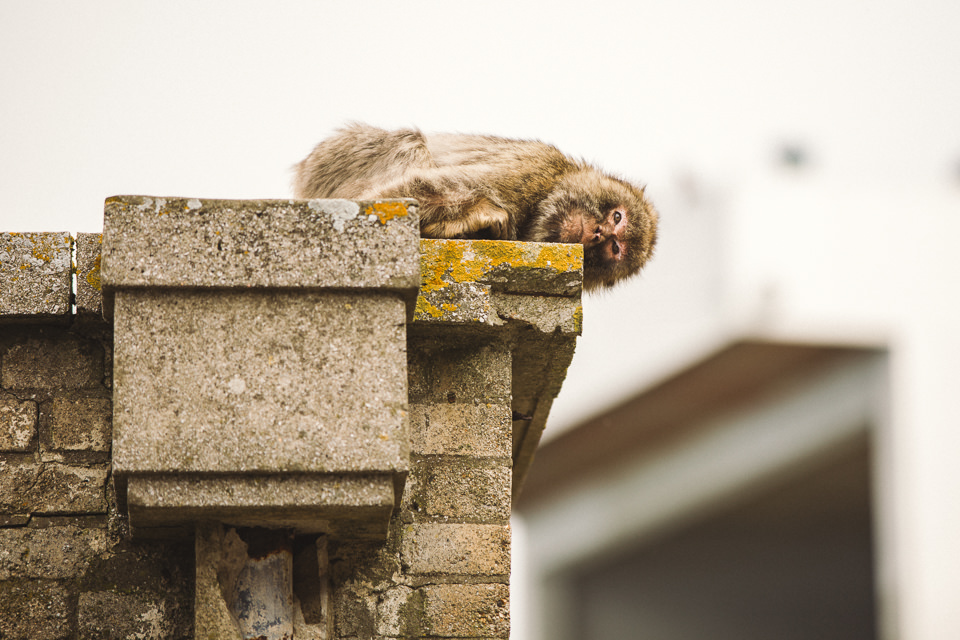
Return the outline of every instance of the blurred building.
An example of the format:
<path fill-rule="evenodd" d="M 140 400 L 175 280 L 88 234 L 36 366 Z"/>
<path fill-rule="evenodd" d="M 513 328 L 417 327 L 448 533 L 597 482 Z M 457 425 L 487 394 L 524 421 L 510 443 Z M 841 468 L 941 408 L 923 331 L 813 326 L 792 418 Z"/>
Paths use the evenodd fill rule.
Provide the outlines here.
<path fill-rule="evenodd" d="M 720 190 L 686 176 L 655 197 L 663 216 L 659 252 L 642 279 L 614 295 L 585 303 L 585 332 L 544 442 L 514 510 L 517 548 L 514 637 L 524 640 L 689 639 L 871 639 L 960 637 L 960 616 L 952 601 L 960 586 L 960 428 L 953 406 L 958 393 L 960 256 L 951 246 L 960 231 L 960 192 L 950 183 L 884 185 L 832 182 L 830 172 L 805 167 L 806 154 L 793 148 L 778 167 L 758 171 L 755 183 Z"/>

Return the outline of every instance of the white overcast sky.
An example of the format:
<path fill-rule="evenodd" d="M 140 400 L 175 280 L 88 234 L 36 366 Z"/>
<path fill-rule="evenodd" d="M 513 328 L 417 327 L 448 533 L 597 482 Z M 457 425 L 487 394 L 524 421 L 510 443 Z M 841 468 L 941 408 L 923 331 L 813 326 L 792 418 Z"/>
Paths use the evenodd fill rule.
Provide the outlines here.
<path fill-rule="evenodd" d="M 770 2 L 766 0 L 585 2 L 65 2 L 1 0 L 0 19 L 0 229 L 99 231 L 103 199 L 113 193 L 234 198 L 289 196 L 289 167 L 334 127 L 351 118 L 382 125 L 538 137 L 650 186 L 651 194 L 678 172 L 696 172 L 734 182 L 769 160 L 780 142 L 810 144 L 815 158 L 840 173 L 892 180 L 944 178 L 960 165 L 960 1 L 940 0 Z"/>
<path fill-rule="evenodd" d="M 350 119 L 379 125 L 540 138 L 644 184 L 662 212 L 660 253 L 642 279 L 601 298 L 585 301 L 585 332 L 551 423 L 567 426 L 636 388 L 641 369 L 675 347 L 646 338 L 698 320 L 698 306 L 684 306 L 694 283 L 708 296 L 718 288 L 697 273 L 685 274 L 681 248 L 695 245 L 680 236 L 699 226 L 695 216 L 682 216 L 682 185 L 703 186 L 734 209 L 746 202 L 758 212 L 731 250 L 746 256 L 768 246 L 766 262 L 808 264 L 808 238 L 800 233 L 807 210 L 773 179 L 778 148 L 787 143 L 806 149 L 816 177 L 834 190 L 811 198 L 825 228 L 846 210 L 859 207 L 861 218 L 874 201 L 912 217 L 912 193 L 938 189 L 952 205 L 960 191 L 960 3 L 956 0 L 803 0 L 710 0 L 549 2 L 362 2 L 272 1 L 64 2 L 0 0 L 0 231 L 100 231 L 104 198 L 115 194 L 231 198 L 289 198 L 290 167 L 335 127 Z M 862 271 L 889 259 L 875 251 L 867 260 L 840 246 L 837 251 Z M 880 222 L 882 241 L 896 246 L 898 229 Z M 838 263 L 821 261 L 829 284 Z M 846 288 L 836 298 L 859 305 Z M 744 269 L 755 272 L 758 261 L 747 256 Z M 902 190 L 895 202 L 882 194 Z"/>

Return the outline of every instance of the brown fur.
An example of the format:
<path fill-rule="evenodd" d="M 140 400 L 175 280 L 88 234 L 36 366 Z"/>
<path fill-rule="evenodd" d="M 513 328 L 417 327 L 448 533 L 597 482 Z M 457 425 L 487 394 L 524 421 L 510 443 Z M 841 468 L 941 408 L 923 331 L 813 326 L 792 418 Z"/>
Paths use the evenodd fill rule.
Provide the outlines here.
<path fill-rule="evenodd" d="M 414 129 L 388 131 L 361 124 L 350 124 L 316 146 L 309 156 L 295 167 L 294 193 L 297 198 L 327 198 L 370 199 L 409 197 L 419 200 L 421 234 L 432 238 L 484 238 L 546 242 L 582 242 L 584 246 L 584 286 L 589 290 L 611 285 L 639 271 L 651 256 L 656 240 L 658 215 L 639 187 L 604 173 L 586 163 L 566 156 L 553 146 L 537 141 L 517 140 L 488 136 L 449 134 L 425 135 Z"/>

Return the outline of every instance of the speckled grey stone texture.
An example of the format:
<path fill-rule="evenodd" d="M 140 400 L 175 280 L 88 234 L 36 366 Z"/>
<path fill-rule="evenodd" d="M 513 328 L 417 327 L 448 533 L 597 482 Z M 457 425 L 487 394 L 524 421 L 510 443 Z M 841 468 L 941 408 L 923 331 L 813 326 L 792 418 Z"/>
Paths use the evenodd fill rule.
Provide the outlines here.
<path fill-rule="evenodd" d="M 33 322 L 42 321 L 56 321 L 65 322 L 69 321 L 72 266 L 72 237 L 66 232 L 47 233 L 0 233 L 0 322 L 29 320 Z"/>
<path fill-rule="evenodd" d="M 0 393 L 0 451 L 27 451 L 36 435 L 36 429 L 38 412 L 37 403 L 32 400 L 21 400 L 11 394 Z"/>
<path fill-rule="evenodd" d="M 404 526 L 401 544 L 401 555 L 405 571 L 410 574 L 477 576 L 484 576 L 491 582 L 505 581 L 510 572 L 510 529 L 508 525 L 423 523 Z"/>
<path fill-rule="evenodd" d="M 102 234 L 90 233 L 78 233 L 76 239 L 76 298 L 75 302 L 77 319 L 83 321 L 102 322 L 101 267 L 101 254 Z"/>
<path fill-rule="evenodd" d="M 129 511 L 132 519 L 141 527 L 187 524 L 208 519 L 243 523 L 249 526 L 280 527 L 291 528 L 303 533 L 322 533 L 355 537 L 371 533 L 382 539 L 386 532 L 386 524 L 394 505 L 394 480 L 390 474 L 363 475 L 284 476 L 200 476 L 180 475 L 173 477 L 136 476 L 130 479 L 127 492 Z M 380 526 L 367 526 L 372 521 Z"/>
<path fill-rule="evenodd" d="M 101 275 L 107 304 L 116 289 L 135 287 L 321 288 L 394 290 L 401 293 L 412 307 L 420 281 L 419 224 L 413 201 L 354 202 L 343 200 L 227 200 L 163 198 L 140 196 L 117 196 L 106 200 Z"/>
<path fill-rule="evenodd" d="M 123 292 L 117 296 L 115 319 L 114 469 L 118 473 L 354 472 L 406 470 L 408 454 L 406 430 L 406 364 L 403 302 L 394 297 L 330 292 L 187 291 L 178 293 L 147 290 Z"/>
<path fill-rule="evenodd" d="M 107 199 L 101 269 L 102 290 L 114 322 L 114 420 L 113 465 L 122 490 L 129 485 L 131 523 L 135 528 L 218 518 L 245 525 L 285 523 L 302 531 L 337 531 L 331 520 L 355 523 L 358 535 L 380 530 L 381 539 L 410 461 L 407 427 L 406 318 L 411 315 L 419 280 L 419 235 L 415 208 L 406 202 L 188 200 L 131 196 Z M 355 482 L 334 483 L 343 473 L 358 474 Z"/>

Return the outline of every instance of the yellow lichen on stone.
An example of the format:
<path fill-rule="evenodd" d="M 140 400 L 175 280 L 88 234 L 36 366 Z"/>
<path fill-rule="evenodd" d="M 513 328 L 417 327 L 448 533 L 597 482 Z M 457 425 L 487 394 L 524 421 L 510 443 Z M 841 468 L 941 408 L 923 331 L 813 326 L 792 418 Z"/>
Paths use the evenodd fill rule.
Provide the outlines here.
<path fill-rule="evenodd" d="M 403 217 L 408 215 L 407 205 L 399 202 L 378 202 L 367 206 L 364 212 L 365 215 L 374 215 L 380 220 L 381 224 L 385 224 L 390 220 L 399 217 Z"/>
<path fill-rule="evenodd" d="M 576 310 L 574 314 L 574 322 L 575 330 L 578 335 L 582 333 L 583 317 L 583 310 L 582 305 L 578 305 Z"/>
<path fill-rule="evenodd" d="M 94 264 L 90 271 L 86 274 L 85 279 L 88 284 L 94 289 L 101 292 L 101 274 L 100 270 L 101 262 L 101 256 L 97 255 L 94 261 Z"/>
<path fill-rule="evenodd" d="M 417 298 L 415 310 L 415 316 L 430 316 L 434 318 L 439 318 L 443 317 L 446 309 L 446 307 L 453 307 L 453 305 L 445 304 L 438 307 L 430 302 L 422 295 Z"/>
<path fill-rule="evenodd" d="M 495 241 L 491 240 L 445 240 L 421 239 L 421 289 L 428 292 L 441 289 L 452 283 L 479 281 L 497 267 L 507 266 L 518 270 L 543 269 L 551 270 L 559 273 L 582 269 L 582 249 L 577 245 Z"/>
<path fill-rule="evenodd" d="M 57 240 L 62 240 L 69 250 L 70 244 L 73 239 L 68 236 L 63 236 L 57 237 L 52 234 L 35 233 L 15 234 L 21 235 L 31 243 L 31 255 L 36 259 L 45 262 L 50 262 L 54 258 L 56 253 L 62 250 L 58 245 Z"/>

